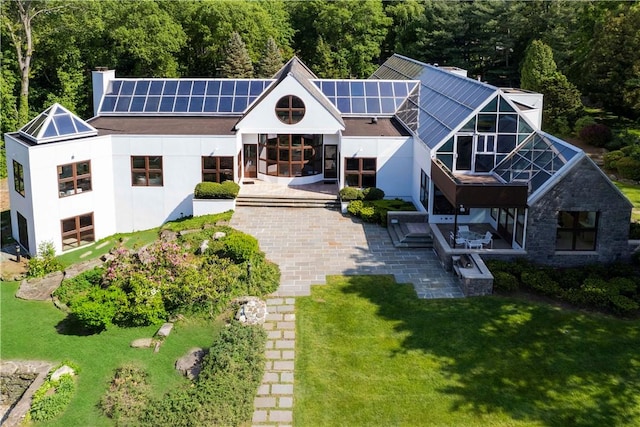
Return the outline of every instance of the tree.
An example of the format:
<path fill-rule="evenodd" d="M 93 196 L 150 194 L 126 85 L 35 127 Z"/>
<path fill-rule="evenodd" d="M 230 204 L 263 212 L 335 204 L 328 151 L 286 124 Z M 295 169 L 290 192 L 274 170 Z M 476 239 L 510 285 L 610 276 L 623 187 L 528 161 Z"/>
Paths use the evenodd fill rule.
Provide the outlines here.
<path fill-rule="evenodd" d="M 539 40 L 534 40 L 527 49 L 521 73 L 521 88 L 542 93 L 544 97 L 543 118 L 543 126 L 546 130 L 564 133 L 568 133 L 575 120 L 581 115 L 583 108 L 579 92 L 575 86 L 567 79 L 565 75 L 558 71 L 551 48 Z"/>
<path fill-rule="evenodd" d="M 293 27 L 297 30 L 295 42 L 302 58 L 312 69 L 320 71 L 324 69 L 326 56 L 330 56 L 336 74 L 328 77 L 339 78 L 357 77 L 362 78 L 370 76 L 377 67 L 376 63 L 380 57 L 382 45 L 386 37 L 388 28 L 392 22 L 385 14 L 380 0 L 345 1 L 331 1 L 313 0 L 302 2 L 292 2 L 291 18 Z M 326 49 L 318 50 L 318 42 L 322 39 Z"/>
<path fill-rule="evenodd" d="M 65 5 L 55 5 L 53 2 L 45 1 L 15 0 L 2 2 L 2 25 L 8 32 L 12 43 L 16 52 L 16 57 L 20 78 L 20 91 L 18 105 L 18 121 L 19 125 L 25 124 L 28 120 L 29 116 L 29 82 L 31 71 L 31 63 L 34 52 L 34 41 L 33 26 L 36 18 L 43 15 L 61 10 Z"/>
<path fill-rule="evenodd" d="M 259 73 L 258 77 L 269 78 L 273 76 L 283 65 L 283 59 L 279 49 L 275 41 L 272 37 L 268 38 L 264 53 L 261 59 L 258 67 Z"/>
<path fill-rule="evenodd" d="M 249 78 L 253 77 L 254 69 L 245 44 L 240 36 L 237 32 L 233 32 L 225 50 L 225 61 L 223 62 L 220 70 L 222 77 L 229 78 Z"/>

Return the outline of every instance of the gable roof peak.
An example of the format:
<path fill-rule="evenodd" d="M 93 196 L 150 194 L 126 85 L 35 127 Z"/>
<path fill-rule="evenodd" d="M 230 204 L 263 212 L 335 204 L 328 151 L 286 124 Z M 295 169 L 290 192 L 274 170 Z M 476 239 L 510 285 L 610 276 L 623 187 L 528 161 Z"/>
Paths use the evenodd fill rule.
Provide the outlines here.
<path fill-rule="evenodd" d="M 94 136 L 98 134 L 97 130 L 61 105 L 57 103 L 56 102 L 25 125 L 19 130 L 19 134 L 37 144 L 67 140 L 88 136 Z"/>
<path fill-rule="evenodd" d="M 295 55 L 272 77 L 279 81 L 288 75 L 293 74 L 306 79 L 315 79 L 319 78 Z"/>

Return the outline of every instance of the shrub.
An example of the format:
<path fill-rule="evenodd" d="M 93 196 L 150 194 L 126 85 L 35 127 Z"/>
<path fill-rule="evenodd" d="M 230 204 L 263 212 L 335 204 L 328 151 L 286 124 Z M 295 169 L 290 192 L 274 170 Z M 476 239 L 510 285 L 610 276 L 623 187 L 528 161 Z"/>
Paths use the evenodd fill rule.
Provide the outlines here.
<path fill-rule="evenodd" d="M 235 199 L 239 193 L 240 187 L 238 184 L 232 181 L 225 181 L 221 183 L 209 182 L 202 182 L 196 185 L 194 192 L 194 197 L 197 199 Z"/>
<path fill-rule="evenodd" d="M 366 205 L 361 208 L 359 214 L 363 221 L 372 223 L 377 222 L 377 217 L 375 207 L 370 205 Z"/>
<path fill-rule="evenodd" d="M 613 136 L 611 129 L 607 126 L 603 124 L 593 124 L 585 126 L 580 132 L 579 135 L 583 142 L 596 147 L 603 147 L 612 140 Z"/>
<path fill-rule="evenodd" d="M 55 249 L 52 241 L 44 241 L 39 244 L 38 248 L 37 255 L 28 260 L 27 277 L 42 277 L 50 273 L 62 270 L 62 266 L 55 256 Z"/>
<path fill-rule="evenodd" d="M 364 206 L 363 202 L 360 200 L 355 200 L 350 202 L 347 208 L 348 213 L 355 216 L 359 216 L 361 211 Z"/>
<path fill-rule="evenodd" d="M 370 188 L 365 188 L 362 192 L 364 200 L 371 201 L 377 200 L 381 200 L 383 199 L 385 195 L 384 191 L 378 188 L 374 187 L 368 187 Z"/>
<path fill-rule="evenodd" d="M 577 119 L 574 125 L 574 128 L 576 135 L 579 135 L 583 128 L 589 125 L 593 125 L 597 123 L 596 122 L 595 119 L 591 116 L 584 116 Z"/>
<path fill-rule="evenodd" d="M 61 376 L 58 381 L 54 381 L 49 377 L 37 391 L 33 395 L 31 405 L 29 412 L 30 418 L 35 421 L 45 421 L 50 420 L 62 413 L 66 409 L 72 398 L 75 390 L 75 383 L 74 379 L 71 375 L 67 374 Z"/>
<path fill-rule="evenodd" d="M 235 232 L 228 235 L 222 240 L 223 248 L 218 255 L 229 258 L 238 263 L 242 263 L 251 260 L 254 255 L 260 253 L 259 246 L 257 239 L 250 235 L 239 232 Z"/>
<path fill-rule="evenodd" d="M 116 299 L 110 300 L 117 304 L 116 322 L 121 325 L 126 326 L 143 326 L 162 323 L 167 317 L 164 305 L 161 291 L 158 287 L 158 284 L 143 274 L 136 272 L 131 275 L 127 283 L 126 296 L 125 302 L 119 292 L 115 291 Z"/>
<path fill-rule="evenodd" d="M 640 180 L 640 161 L 630 157 L 624 157 L 619 159 L 616 163 L 616 167 L 618 171 L 622 178 L 634 180 Z"/>
<path fill-rule="evenodd" d="M 63 304 L 69 305 L 74 298 L 77 298 L 82 295 L 86 295 L 91 289 L 100 285 L 102 277 L 104 273 L 104 268 L 99 267 L 82 273 L 77 276 L 70 279 L 65 279 L 58 288 L 54 291 L 53 295 L 57 297 Z"/>
<path fill-rule="evenodd" d="M 113 286 L 105 289 L 94 287 L 85 295 L 71 301 L 71 308 L 72 314 L 85 329 L 92 332 L 99 332 L 107 328 L 112 325 L 119 310 L 123 310 L 127 303 L 126 298 L 126 294 L 119 288 Z"/>
<path fill-rule="evenodd" d="M 557 282 L 551 279 L 548 274 L 543 271 L 522 271 L 521 278 L 522 284 L 531 289 L 539 292 L 545 295 L 556 297 L 562 295 L 562 290 Z"/>
<path fill-rule="evenodd" d="M 593 277 L 591 277 L 586 279 L 581 287 L 582 295 L 584 303 L 599 308 L 606 308 L 609 301 L 610 295 L 615 294 L 615 291 L 608 289 L 607 283 L 604 279 Z"/>
<path fill-rule="evenodd" d="M 346 201 L 360 200 L 363 199 L 364 195 L 362 191 L 358 188 L 354 187 L 345 187 L 341 189 L 339 193 L 341 200 Z"/>
<path fill-rule="evenodd" d="M 619 150 L 615 150 L 607 153 L 603 155 L 604 167 L 607 169 L 616 169 L 617 167 L 617 162 L 621 159 L 625 157 L 624 153 L 623 152 Z"/>
<path fill-rule="evenodd" d="M 637 284 L 631 278 L 623 277 L 614 277 L 608 281 L 608 285 L 612 292 L 618 293 L 630 296 L 637 292 Z"/>
<path fill-rule="evenodd" d="M 207 355 L 203 358 L 201 371 L 196 381 L 192 386 L 178 389 L 167 394 L 162 399 L 151 401 L 139 421 L 139 425 L 148 426 L 168 425 L 177 426 L 216 425 L 244 425 L 250 422 L 253 412 L 254 397 L 263 375 L 265 362 L 264 353 L 266 341 L 266 331 L 260 326 L 243 326 L 235 321 L 222 331 Z"/>
<path fill-rule="evenodd" d="M 636 302 L 624 295 L 612 295 L 608 297 L 612 310 L 616 313 L 620 315 L 625 316 L 629 315 L 637 311 L 640 307 L 640 305 Z"/>
<path fill-rule="evenodd" d="M 519 284 L 518 280 L 515 276 L 510 273 L 502 271 L 497 271 L 494 275 L 494 289 L 502 291 L 512 291 L 517 290 Z"/>
<path fill-rule="evenodd" d="M 126 365 L 116 369 L 113 379 L 107 391 L 100 401 L 100 406 L 105 415 L 115 421 L 117 425 L 135 425 L 137 420 L 141 415 L 148 404 L 150 388 L 148 384 L 148 374 L 143 370 L 132 365 Z"/>

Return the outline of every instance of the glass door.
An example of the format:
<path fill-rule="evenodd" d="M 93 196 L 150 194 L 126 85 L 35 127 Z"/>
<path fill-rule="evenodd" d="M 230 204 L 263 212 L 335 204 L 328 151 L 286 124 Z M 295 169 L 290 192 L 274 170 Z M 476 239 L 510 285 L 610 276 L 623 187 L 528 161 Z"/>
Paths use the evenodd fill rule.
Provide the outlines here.
<path fill-rule="evenodd" d="M 466 171 L 472 169 L 473 137 L 473 135 L 458 135 L 456 138 L 456 159 L 455 170 L 461 170 Z"/>
<path fill-rule="evenodd" d="M 243 148 L 244 160 L 244 174 L 245 178 L 257 178 L 257 145 L 253 144 L 245 144 Z"/>
<path fill-rule="evenodd" d="M 338 164 L 337 163 L 337 145 L 324 145 L 324 179 L 337 179 Z"/>

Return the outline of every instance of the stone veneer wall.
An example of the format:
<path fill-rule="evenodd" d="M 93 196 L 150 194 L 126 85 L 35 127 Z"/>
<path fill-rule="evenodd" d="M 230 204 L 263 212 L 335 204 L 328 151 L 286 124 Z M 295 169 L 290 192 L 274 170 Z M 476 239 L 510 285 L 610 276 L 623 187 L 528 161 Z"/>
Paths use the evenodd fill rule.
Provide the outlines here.
<path fill-rule="evenodd" d="M 627 259 L 630 255 L 628 240 L 628 235 L 631 212 L 630 202 L 618 192 L 608 179 L 588 157 L 581 160 L 553 187 L 544 194 L 528 211 L 526 250 L 531 261 L 554 266 L 575 266 L 593 263 L 605 263 Z M 575 251 L 556 252 L 555 248 L 558 211 L 596 211 L 600 212 L 597 234 L 596 251 L 583 252 Z"/>

